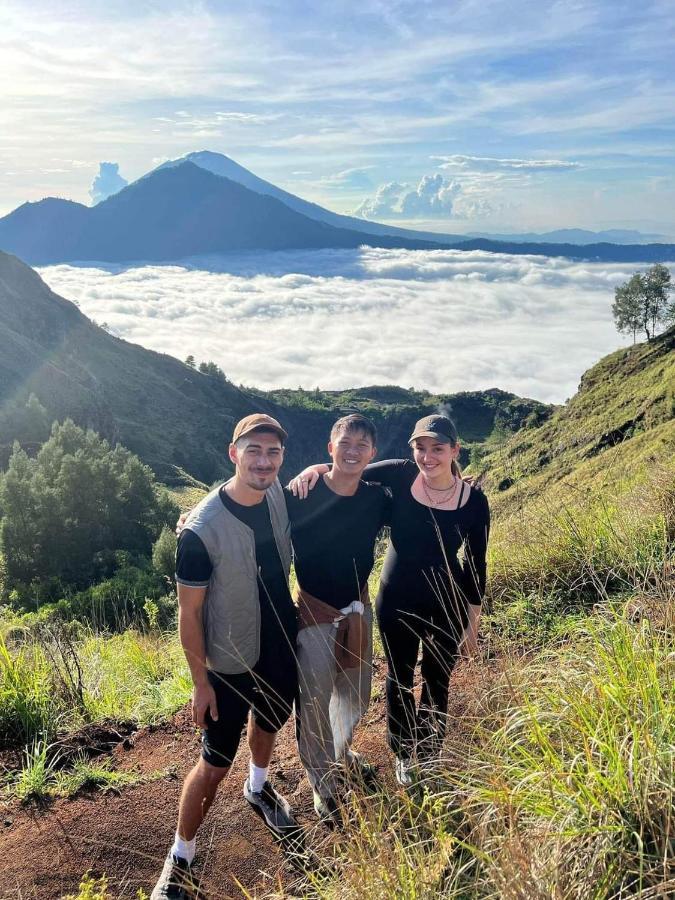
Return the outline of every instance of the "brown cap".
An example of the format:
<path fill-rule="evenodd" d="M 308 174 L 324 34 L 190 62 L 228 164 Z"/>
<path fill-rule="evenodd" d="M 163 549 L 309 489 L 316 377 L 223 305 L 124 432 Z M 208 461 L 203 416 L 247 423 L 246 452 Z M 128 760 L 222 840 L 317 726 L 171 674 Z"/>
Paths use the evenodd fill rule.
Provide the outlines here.
<path fill-rule="evenodd" d="M 241 419 L 235 426 L 232 439 L 233 444 L 240 438 L 258 429 L 265 429 L 277 433 L 283 444 L 289 435 L 286 432 L 277 420 L 265 414 L 258 413 L 249 415 Z"/>
<path fill-rule="evenodd" d="M 418 437 L 430 437 L 440 442 L 453 444 L 457 444 L 458 436 L 456 428 L 452 420 L 445 416 L 439 415 L 430 415 L 419 420 L 414 427 L 413 432 L 408 442 L 409 444 Z"/>

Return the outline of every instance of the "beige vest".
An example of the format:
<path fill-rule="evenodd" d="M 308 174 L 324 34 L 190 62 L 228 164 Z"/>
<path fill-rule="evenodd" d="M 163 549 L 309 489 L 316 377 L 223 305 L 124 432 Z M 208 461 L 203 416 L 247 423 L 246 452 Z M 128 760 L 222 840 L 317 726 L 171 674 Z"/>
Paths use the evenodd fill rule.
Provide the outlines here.
<path fill-rule="evenodd" d="M 213 567 L 203 608 L 203 618 L 207 665 L 209 669 L 226 674 L 238 674 L 252 669 L 258 661 L 260 650 L 260 609 L 254 534 L 250 528 L 234 516 L 224 505 L 216 487 L 193 510 L 184 525 L 199 536 L 207 550 Z M 288 579 L 291 562 L 290 526 L 282 487 L 277 479 L 266 492 L 272 526 L 283 569 Z"/>

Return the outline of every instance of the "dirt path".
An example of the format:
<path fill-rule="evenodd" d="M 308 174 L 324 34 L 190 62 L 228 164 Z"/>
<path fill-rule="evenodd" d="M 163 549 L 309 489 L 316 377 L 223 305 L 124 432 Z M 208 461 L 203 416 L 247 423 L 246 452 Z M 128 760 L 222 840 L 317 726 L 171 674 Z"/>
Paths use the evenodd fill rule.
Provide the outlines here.
<path fill-rule="evenodd" d="M 0 812 L 0 900 L 57 900 L 65 894 L 76 893 L 82 875 L 90 869 L 95 876 L 107 875 L 112 896 L 133 899 L 140 887 L 150 893 L 172 841 L 182 778 L 198 758 L 199 740 L 186 709 L 157 728 L 139 730 L 125 746 L 119 744 L 113 751 L 116 768 L 150 777 L 161 771 L 163 777 L 123 789 L 118 793 L 96 791 L 70 800 L 59 800 L 44 808 L 22 807 L 14 802 Z M 248 763 L 248 755 L 242 747 L 228 779 L 224 782 L 198 839 L 201 880 L 211 900 L 226 900 L 244 897 L 241 887 L 254 894 L 269 890 L 280 880 L 287 885 L 298 877 L 285 862 L 270 834 L 241 797 Z M 318 825 L 311 804 L 311 792 L 299 764 L 292 725 L 288 723 L 280 734 L 271 769 L 275 784 L 288 797 L 301 823 L 311 829 L 308 842 L 316 850 L 327 837 L 324 829 Z M 390 757 L 384 745 L 384 712 L 381 670 L 376 681 L 374 700 L 357 736 L 355 747 L 380 765 L 387 781 L 393 783 Z M 460 671 L 453 678 L 451 713 L 461 709 L 466 679 Z"/>

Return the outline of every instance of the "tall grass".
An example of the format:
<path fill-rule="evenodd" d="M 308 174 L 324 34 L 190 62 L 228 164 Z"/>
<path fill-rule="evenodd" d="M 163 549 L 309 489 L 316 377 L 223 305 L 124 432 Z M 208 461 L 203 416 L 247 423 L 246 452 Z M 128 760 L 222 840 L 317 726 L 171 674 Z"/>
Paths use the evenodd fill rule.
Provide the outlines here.
<path fill-rule="evenodd" d="M 569 640 L 528 659 L 512 657 L 499 675 L 477 672 L 478 680 L 493 683 L 490 692 L 470 700 L 466 715 L 475 717 L 474 729 L 450 740 L 446 757 L 433 771 L 428 770 L 415 795 L 387 789 L 375 800 L 352 798 L 345 808 L 350 823 L 334 848 L 336 872 L 331 876 L 311 876 L 301 895 L 322 900 L 366 900 L 384 898 L 467 900 L 617 900 L 630 897 L 665 898 L 675 895 L 675 637 L 672 620 L 655 625 L 647 617 L 635 622 L 632 610 L 603 609 L 579 622 Z M 291 886 L 284 897 L 298 896 L 298 886 Z"/>
<path fill-rule="evenodd" d="M 620 614 L 587 618 L 565 646 L 549 650 L 501 681 L 489 703 L 494 712 L 482 723 L 479 745 L 460 780 L 472 841 L 481 851 L 486 882 L 496 884 L 502 897 L 592 897 L 655 896 L 667 882 L 675 892 L 675 641 L 671 629 L 655 627 L 646 619 L 636 625 Z"/>
<path fill-rule="evenodd" d="M 323 900 L 365 900 L 369 898 L 445 898 L 449 900 L 613 900 L 675 897 L 675 481 L 672 470 L 655 473 L 651 483 L 616 502 L 597 496 L 584 506 L 528 509 L 516 520 L 497 523 L 492 554 L 492 580 L 485 655 L 461 681 L 465 692 L 463 722 L 451 723 L 444 760 L 426 771 L 415 796 L 387 788 L 376 801 L 351 798 L 347 806 L 352 821 L 335 847 L 335 875 L 312 878 L 303 895 Z M 294 886 L 284 896 L 298 896 Z"/>
<path fill-rule="evenodd" d="M 188 700 L 191 688 L 189 673 L 176 635 L 144 634 L 134 631 L 112 636 L 99 635 L 86 630 L 74 639 L 57 628 L 33 634 L 12 629 L 9 635 L 0 638 L 0 745 L 28 745 L 39 739 L 50 744 L 59 733 L 75 729 L 87 723 L 107 719 L 133 721 L 143 725 L 169 716 Z"/>
<path fill-rule="evenodd" d="M 57 731 L 63 711 L 53 690 L 54 685 L 53 674 L 47 656 L 39 643 L 31 641 L 10 648 L 0 633 L 0 745 L 27 744 L 40 737 L 49 742 Z"/>

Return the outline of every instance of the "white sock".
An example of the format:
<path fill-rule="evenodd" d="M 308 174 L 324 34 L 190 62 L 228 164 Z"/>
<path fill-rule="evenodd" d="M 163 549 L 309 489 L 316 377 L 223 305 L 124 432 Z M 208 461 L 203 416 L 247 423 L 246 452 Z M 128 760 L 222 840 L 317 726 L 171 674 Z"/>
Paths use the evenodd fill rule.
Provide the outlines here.
<path fill-rule="evenodd" d="M 189 841 L 184 840 L 176 831 L 174 842 L 171 849 L 171 854 L 185 860 L 189 865 L 193 862 L 196 850 L 196 839 L 194 838 Z"/>
<path fill-rule="evenodd" d="M 261 791 L 268 777 L 269 767 L 260 767 L 255 765 L 251 759 L 249 766 L 249 787 L 252 792 L 256 793 Z"/>

